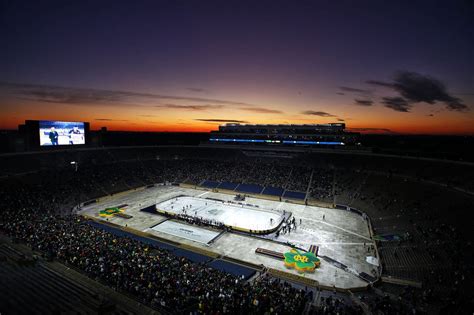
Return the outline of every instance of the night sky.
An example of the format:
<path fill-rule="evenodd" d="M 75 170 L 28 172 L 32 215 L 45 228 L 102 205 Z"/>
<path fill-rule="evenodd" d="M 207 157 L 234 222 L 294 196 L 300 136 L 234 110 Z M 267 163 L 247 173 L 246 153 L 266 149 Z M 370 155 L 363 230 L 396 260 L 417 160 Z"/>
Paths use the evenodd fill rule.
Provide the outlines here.
<path fill-rule="evenodd" d="M 14 129 L 26 119 L 89 121 L 93 130 L 106 125 L 110 130 L 163 131 L 209 131 L 226 122 L 257 123 L 310 123 L 345 122 L 350 129 L 364 132 L 424 134 L 474 134 L 474 1 L 468 1 L 212 1 L 26 1 L 2 0 L 0 6 L 0 129 Z"/>

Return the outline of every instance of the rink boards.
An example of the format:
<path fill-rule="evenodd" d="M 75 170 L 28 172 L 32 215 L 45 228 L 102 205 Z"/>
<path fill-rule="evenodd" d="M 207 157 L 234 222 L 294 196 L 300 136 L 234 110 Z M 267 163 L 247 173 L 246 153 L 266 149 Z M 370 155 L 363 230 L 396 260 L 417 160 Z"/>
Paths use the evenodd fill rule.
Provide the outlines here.
<path fill-rule="evenodd" d="M 222 223 L 231 229 L 262 234 L 269 233 L 278 228 L 284 217 L 283 212 L 271 209 L 264 209 L 254 205 L 229 201 L 226 202 L 222 201 L 195 197 L 187 196 L 179 196 L 161 202 L 156 205 L 157 212 L 168 216 L 172 215 L 177 216 L 184 214 L 201 219 L 211 220 L 214 222 Z"/>

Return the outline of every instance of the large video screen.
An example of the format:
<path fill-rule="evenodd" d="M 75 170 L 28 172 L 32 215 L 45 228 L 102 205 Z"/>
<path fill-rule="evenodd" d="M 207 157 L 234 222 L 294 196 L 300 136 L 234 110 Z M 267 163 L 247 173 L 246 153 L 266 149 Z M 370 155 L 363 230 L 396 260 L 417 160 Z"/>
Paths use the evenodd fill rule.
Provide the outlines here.
<path fill-rule="evenodd" d="M 75 122 L 53 121 L 39 121 L 40 146 L 47 146 L 70 145 L 85 145 L 85 126 L 84 122 Z"/>

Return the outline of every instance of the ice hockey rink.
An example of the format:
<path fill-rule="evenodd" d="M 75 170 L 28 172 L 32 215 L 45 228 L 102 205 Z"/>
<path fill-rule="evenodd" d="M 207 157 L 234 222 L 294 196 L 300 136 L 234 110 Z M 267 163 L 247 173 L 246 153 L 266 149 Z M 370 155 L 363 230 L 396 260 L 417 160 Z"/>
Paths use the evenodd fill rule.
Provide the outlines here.
<path fill-rule="evenodd" d="M 180 196 L 158 203 L 156 206 L 157 209 L 178 215 L 183 214 L 224 224 L 225 225 L 248 230 L 259 231 L 270 230 L 276 228 L 282 221 L 284 217 L 284 212 L 273 209 L 266 209 L 255 204 L 251 204 L 247 202 L 238 202 L 230 200 L 226 201 L 221 201 L 196 197 Z"/>
<path fill-rule="evenodd" d="M 112 223 L 188 246 L 213 252 L 220 257 L 227 257 L 278 270 L 318 281 L 321 285 L 338 288 L 353 289 L 365 287 L 368 283 L 358 276 L 361 272 L 378 278 L 377 267 L 373 263 L 376 252 L 370 247 L 375 244 L 371 237 L 367 221 L 358 214 L 348 211 L 251 197 L 247 197 L 243 203 L 251 206 L 235 204 L 235 194 L 224 193 L 174 186 L 157 185 L 146 189 L 140 189 L 100 198 L 97 202 L 81 208 L 78 213 L 100 220 L 106 220 Z M 297 224 L 296 228 L 289 233 L 270 234 L 257 236 L 244 233 L 224 231 L 209 227 L 192 225 L 175 218 L 170 218 L 160 214 L 139 211 L 147 207 L 152 207 L 176 214 L 182 212 L 184 207 L 188 215 L 194 215 L 247 227 L 249 229 L 267 229 L 277 224 L 281 218 L 282 213 L 291 213 Z M 319 247 L 318 256 L 321 260 L 321 266 L 313 273 L 299 274 L 294 270 L 285 268 L 283 261 L 255 253 L 258 247 L 282 253 L 288 252 L 291 248 L 290 244 L 307 251 L 312 244 Z M 106 218 L 99 216 L 99 211 L 124 204 L 123 213 L 133 217 L 129 218 L 114 216 Z M 341 265 L 347 266 L 342 270 Z M 269 218 L 273 218 L 273 225 Z"/>

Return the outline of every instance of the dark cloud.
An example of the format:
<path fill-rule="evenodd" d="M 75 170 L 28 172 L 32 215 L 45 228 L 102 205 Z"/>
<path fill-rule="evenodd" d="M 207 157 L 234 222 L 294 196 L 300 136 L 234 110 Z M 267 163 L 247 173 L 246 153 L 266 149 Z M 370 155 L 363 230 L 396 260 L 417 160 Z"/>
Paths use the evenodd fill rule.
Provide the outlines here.
<path fill-rule="evenodd" d="M 278 110 L 271 109 L 260 107 L 240 107 L 239 109 L 241 110 L 254 112 L 257 113 L 277 114 L 279 114 L 283 113 L 282 111 Z"/>
<path fill-rule="evenodd" d="M 217 122 L 222 123 L 220 122 L 237 123 L 247 123 L 247 121 L 239 120 L 217 119 L 194 119 L 195 121 L 212 122 Z"/>
<path fill-rule="evenodd" d="M 303 111 L 302 114 L 309 115 L 311 115 L 323 117 L 338 117 L 336 116 L 326 112 L 320 111 L 316 111 L 306 110 L 308 111 Z"/>
<path fill-rule="evenodd" d="M 336 92 L 337 95 L 345 95 L 345 93 L 341 92 Z"/>
<path fill-rule="evenodd" d="M 369 90 L 364 89 L 349 87 L 345 86 L 341 86 L 338 88 L 342 91 L 347 92 L 358 93 L 365 94 L 369 94 L 372 92 Z"/>
<path fill-rule="evenodd" d="M 91 90 L 73 89 L 41 87 L 42 88 L 22 88 L 14 91 L 15 95 L 22 99 L 49 103 L 76 104 L 108 104 L 106 103 L 115 104 L 123 101 L 123 97 L 115 92 L 109 91 Z"/>
<path fill-rule="evenodd" d="M 200 93 L 205 92 L 208 90 L 201 88 L 193 88 L 191 87 L 186 89 L 192 92 L 195 92 Z"/>
<path fill-rule="evenodd" d="M 345 119 L 338 118 L 337 121 L 341 122 L 345 122 Z"/>
<path fill-rule="evenodd" d="M 163 105 L 156 105 L 155 107 L 159 108 L 178 109 L 193 111 L 201 111 L 211 109 L 218 109 L 223 107 L 223 105 L 206 104 L 204 105 L 190 105 L 170 104 L 165 104 Z"/>
<path fill-rule="evenodd" d="M 412 104 L 408 103 L 404 98 L 400 97 L 383 97 L 382 99 L 382 103 L 387 107 L 399 112 L 409 112 L 412 106 Z"/>
<path fill-rule="evenodd" d="M 117 105 L 128 106 L 144 106 L 135 104 L 145 101 L 167 100 L 197 102 L 200 103 L 216 103 L 222 105 L 245 106 L 255 106 L 249 103 L 217 99 L 157 94 L 146 93 L 112 90 L 104 90 L 75 88 L 47 85 L 25 84 L 18 83 L 0 82 L 0 88 L 7 90 L 12 94 L 20 98 L 39 102 L 60 103 L 75 105 L 94 105 L 98 104 L 102 105 L 119 106 Z"/>
<path fill-rule="evenodd" d="M 109 118 L 96 118 L 93 120 L 98 121 L 122 121 L 120 122 L 130 121 L 128 120 L 112 119 Z"/>
<path fill-rule="evenodd" d="M 395 86 L 391 83 L 385 82 L 384 81 L 374 80 L 367 80 L 366 83 L 377 86 L 388 87 L 388 88 L 392 88 Z"/>
<path fill-rule="evenodd" d="M 470 110 L 469 109 L 469 107 L 463 103 L 461 102 L 463 101 L 458 98 L 454 98 L 452 101 L 446 102 L 446 108 L 449 110 L 454 111 L 458 111 L 462 112 Z"/>
<path fill-rule="evenodd" d="M 356 105 L 365 106 L 372 106 L 374 102 L 372 100 L 360 99 L 355 99 L 354 101 Z"/>
<path fill-rule="evenodd" d="M 462 103 L 461 99 L 455 97 L 449 94 L 444 84 L 440 81 L 434 78 L 429 77 L 413 72 L 399 72 L 395 75 L 394 82 L 394 89 L 398 91 L 406 100 L 413 102 L 425 102 L 431 104 L 433 104 L 438 101 L 446 104 L 446 106 L 449 110 L 460 111 L 466 110 L 467 106 Z"/>
<path fill-rule="evenodd" d="M 429 114 L 425 116 L 431 117 L 434 117 L 434 114 Z"/>
<path fill-rule="evenodd" d="M 269 108 L 261 107 L 249 103 L 207 98 L 143 93 L 126 91 L 108 90 L 84 89 L 45 85 L 23 84 L 0 82 L 0 89 L 6 90 L 11 94 L 18 98 L 39 102 L 56 103 L 83 106 L 114 106 L 151 108 L 150 107 L 192 111 L 200 111 L 212 109 L 219 109 L 226 106 L 235 107 L 240 110 L 266 114 L 282 114 L 282 111 Z M 189 101 L 199 104 L 177 104 L 173 103 L 159 104 L 162 100 L 181 102 Z M 204 89 L 188 88 L 194 91 L 204 91 Z"/>
<path fill-rule="evenodd" d="M 414 72 L 404 71 L 400 71 L 395 74 L 392 82 L 386 82 L 374 80 L 367 81 L 368 84 L 387 87 L 392 89 L 399 93 L 400 95 L 406 102 L 411 104 L 423 102 L 430 104 L 434 104 L 437 102 L 441 102 L 445 104 L 447 109 L 453 111 L 465 111 L 469 109 L 467 105 L 465 105 L 461 99 L 453 96 L 448 92 L 446 87 L 440 80 Z M 408 107 L 403 103 L 401 108 L 397 103 L 392 107 L 390 99 L 386 105 L 386 106 L 400 111 L 408 111 Z M 396 101 L 400 101 L 400 97 Z"/>

